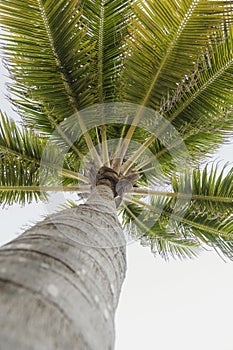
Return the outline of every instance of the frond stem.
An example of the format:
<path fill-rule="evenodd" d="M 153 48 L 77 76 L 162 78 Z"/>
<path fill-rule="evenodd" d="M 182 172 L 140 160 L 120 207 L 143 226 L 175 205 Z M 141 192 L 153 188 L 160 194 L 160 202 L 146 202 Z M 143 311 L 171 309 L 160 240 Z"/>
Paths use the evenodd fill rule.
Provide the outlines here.
<path fill-rule="evenodd" d="M 51 48 L 52 51 L 56 60 L 58 66 L 61 73 L 62 78 L 67 95 L 73 107 L 74 113 L 76 113 L 78 117 L 79 123 L 89 150 L 95 163 L 100 167 L 102 164 L 99 156 L 97 152 L 96 151 L 91 138 L 90 135 L 87 130 L 84 122 L 79 112 L 79 107 L 76 99 L 73 92 L 72 88 L 69 84 L 69 79 L 64 69 L 61 61 L 56 51 L 55 43 L 54 42 L 49 23 L 46 16 L 45 9 L 43 5 L 42 0 L 37 0 L 38 4 L 45 27 L 47 33 Z M 67 142 L 67 136 L 65 141 Z M 74 149 L 76 153 L 77 150 Z"/>
<path fill-rule="evenodd" d="M 226 232 L 219 230 L 215 230 L 215 229 L 196 222 L 186 219 L 185 218 L 175 214 L 170 213 L 165 210 L 163 210 L 162 213 L 163 214 L 169 218 L 173 219 L 179 222 L 181 222 L 188 225 L 189 226 L 194 227 L 202 231 L 206 231 L 211 234 L 219 236 L 220 235 L 225 238 L 229 238 L 232 239 L 232 235 L 226 233 Z M 139 200 L 135 198 L 131 199 L 134 203 L 143 206 L 141 207 L 145 207 L 151 211 L 153 211 L 156 213 L 161 215 L 161 211 L 155 210 L 157 209 L 153 206 Z"/>
<path fill-rule="evenodd" d="M 155 140 L 156 136 L 157 135 L 151 135 L 138 149 L 121 167 L 120 170 L 123 175 L 125 175 L 130 168 L 137 160 L 143 153 L 143 152 L 147 150 L 147 149 L 152 143 Z"/>
<path fill-rule="evenodd" d="M 70 192 L 89 193 L 91 190 L 91 186 L 87 186 L 83 185 L 81 186 L 0 186 L 0 191 L 7 192 L 16 191 L 35 192 L 50 192 L 48 191 L 55 192 L 60 192 L 58 191 L 66 192 Z"/>
<path fill-rule="evenodd" d="M 134 194 L 151 195 L 168 197 L 175 198 L 190 199 L 197 200 L 216 201 L 216 202 L 233 203 L 233 198 L 226 197 L 222 197 L 207 195 L 198 195 L 173 192 L 167 192 L 159 191 L 143 188 L 134 187 L 133 190 L 129 191 L 128 193 Z"/>
<path fill-rule="evenodd" d="M 27 161 L 36 165 L 41 166 L 41 160 L 34 159 L 18 152 L 12 150 L 6 147 L 2 146 L 0 146 L 0 149 L 1 153 L 6 154 L 10 154 L 15 157 L 19 157 L 23 160 Z M 89 181 L 87 177 L 83 175 L 76 172 L 72 171 L 68 169 L 62 168 L 61 170 L 63 175 L 68 175 L 66 176 L 71 177 L 79 180 L 84 182 L 85 183 L 89 183 Z M 43 166 L 45 166 L 47 168 L 58 170 L 60 170 L 60 167 L 57 166 L 52 164 L 49 164 L 44 161 L 43 162 Z"/>

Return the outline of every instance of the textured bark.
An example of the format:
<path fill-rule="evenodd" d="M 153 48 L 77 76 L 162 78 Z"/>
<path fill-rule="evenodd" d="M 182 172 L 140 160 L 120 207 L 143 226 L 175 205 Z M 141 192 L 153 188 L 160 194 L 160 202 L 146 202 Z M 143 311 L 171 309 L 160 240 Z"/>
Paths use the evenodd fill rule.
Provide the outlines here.
<path fill-rule="evenodd" d="M 79 350 L 109 350 L 114 348 L 114 316 L 122 283 L 124 279 L 126 267 L 125 254 L 125 242 L 121 226 L 117 219 L 112 190 L 105 186 L 98 186 L 86 204 L 71 209 L 67 209 L 52 215 L 25 232 L 19 237 L 0 249 L 0 350 L 50 350 L 54 349 Z"/>

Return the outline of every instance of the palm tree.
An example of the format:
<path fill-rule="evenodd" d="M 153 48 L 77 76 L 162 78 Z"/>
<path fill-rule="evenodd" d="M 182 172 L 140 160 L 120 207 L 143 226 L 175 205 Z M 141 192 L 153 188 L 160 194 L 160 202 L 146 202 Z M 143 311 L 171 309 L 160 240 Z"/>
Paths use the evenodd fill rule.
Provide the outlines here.
<path fill-rule="evenodd" d="M 2 36 L 2 50 L 11 81 L 9 85 L 9 98 L 21 119 L 20 125 L 2 113 L 0 128 L 0 176 L 1 204 L 6 205 L 48 200 L 48 193 L 55 191 L 75 192 L 81 204 L 68 201 L 66 208 L 49 216 L 13 241 L 1 248 L 0 292 L 1 318 L 1 344 L 6 349 L 114 349 L 114 315 L 126 269 L 125 248 L 126 244 L 124 232 L 151 247 L 152 252 L 165 258 L 174 257 L 182 258 L 196 256 L 202 249 L 213 248 L 222 256 L 232 259 L 232 186 L 233 174 L 215 166 L 200 168 L 208 156 L 232 134 L 232 113 L 233 33 L 232 20 L 233 6 L 231 1 L 172 1 L 120 1 L 36 0 L 14 1 L 0 0 Z"/>

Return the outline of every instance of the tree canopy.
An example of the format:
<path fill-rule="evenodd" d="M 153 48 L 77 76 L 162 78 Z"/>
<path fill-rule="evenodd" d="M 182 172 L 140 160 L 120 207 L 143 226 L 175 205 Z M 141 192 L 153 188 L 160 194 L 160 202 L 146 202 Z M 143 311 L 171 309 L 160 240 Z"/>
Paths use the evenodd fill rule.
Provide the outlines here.
<path fill-rule="evenodd" d="M 0 200 L 3 205 L 10 205 L 17 202 L 24 204 L 33 200 L 46 200 L 48 191 L 75 191 L 84 197 L 91 189 L 92 183 L 91 172 L 105 165 L 113 169 L 125 179 L 131 179 L 133 172 L 138 175 L 131 188 L 117 201 L 125 228 L 145 245 L 151 245 L 152 252 L 161 254 L 164 258 L 193 256 L 197 255 L 200 249 L 211 247 L 232 260 L 233 230 L 232 212 L 233 192 L 232 184 L 233 176 L 232 170 L 220 171 L 217 166 L 200 167 L 217 148 L 232 136 L 233 116 L 233 55 L 233 1 L 207 0 L 158 0 L 154 1 L 90 0 L 16 0 L 12 1 L 0 0 L 1 50 L 5 65 L 9 72 L 9 98 L 21 119 L 20 126 L 8 116 L 1 114 L 0 133 Z M 113 117 L 104 115 L 111 110 L 115 106 Z M 61 166 L 61 150 L 65 149 Z M 111 146 L 111 139 L 118 141 Z M 159 124 L 154 132 L 156 120 Z M 118 114 L 126 119 L 117 118 Z"/>

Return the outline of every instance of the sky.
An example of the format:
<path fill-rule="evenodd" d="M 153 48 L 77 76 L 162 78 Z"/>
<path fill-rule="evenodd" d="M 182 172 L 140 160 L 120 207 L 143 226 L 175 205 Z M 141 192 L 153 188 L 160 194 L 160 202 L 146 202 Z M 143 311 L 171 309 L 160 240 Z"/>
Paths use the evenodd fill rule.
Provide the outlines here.
<path fill-rule="evenodd" d="M 175 261 L 164 262 L 161 258 L 153 256 L 149 248 L 141 247 L 138 242 L 130 242 L 127 247 L 127 262 L 128 266 L 126 278 L 123 286 L 119 304 L 116 315 L 116 343 L 115 350 L 123 350 L 130 349 L 139 350 L 143 349 L 148 350 L 232 350 L 233 346 L 232 331 L 233 300 L 233 262 L 224 262 L 213 252 L 205 252 L 198 258 L 193 260 Z M 45 205 L 33 203 L 25 207 L 15 205 L 6 209 L 0 209 L 0 245 L 10 241 L 26 228 L 41 219 L 45 211 Z M 232 162 L 233 142 L 223 148 L 215 155 L 214 159 Z M 10 117 L 9 106 L 1 95 L 1 109 L 8 111 Z M 0 79 L 2 85 L 4 79 Z"/>

